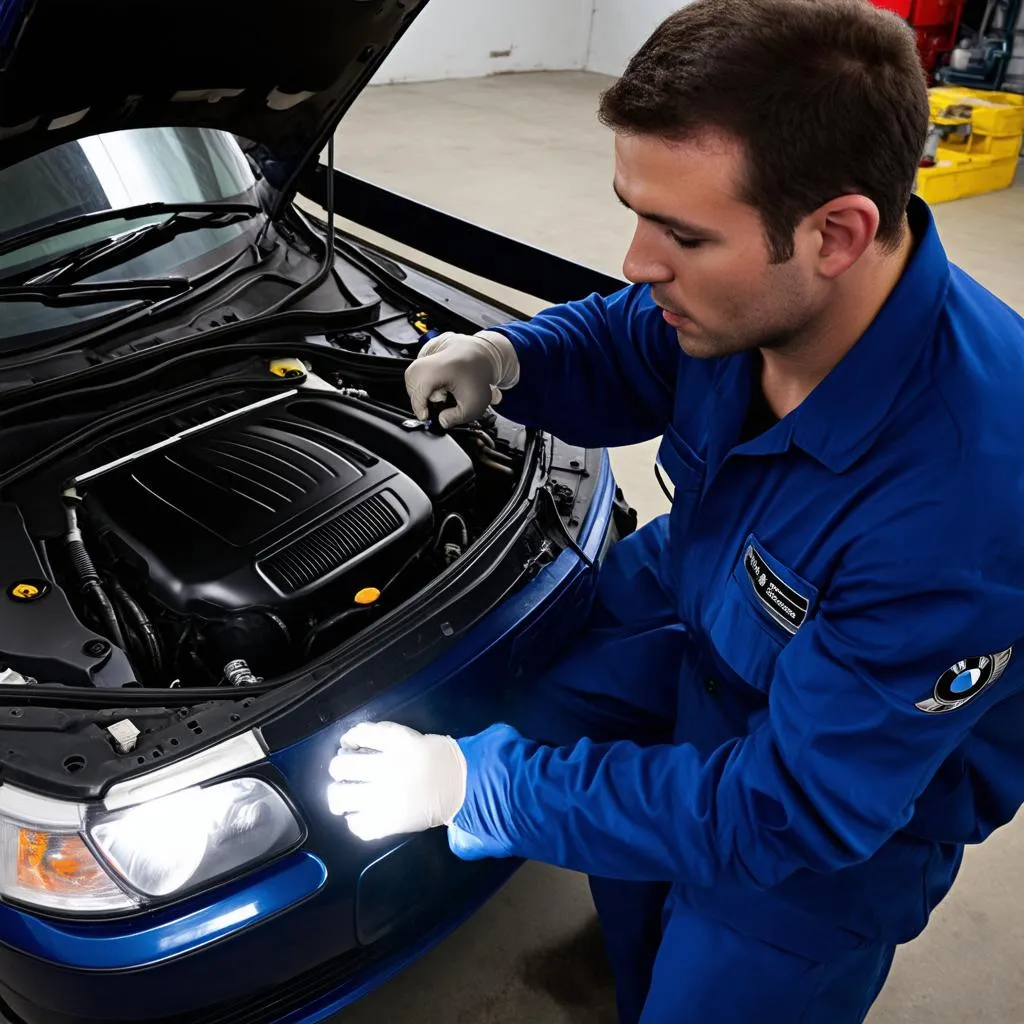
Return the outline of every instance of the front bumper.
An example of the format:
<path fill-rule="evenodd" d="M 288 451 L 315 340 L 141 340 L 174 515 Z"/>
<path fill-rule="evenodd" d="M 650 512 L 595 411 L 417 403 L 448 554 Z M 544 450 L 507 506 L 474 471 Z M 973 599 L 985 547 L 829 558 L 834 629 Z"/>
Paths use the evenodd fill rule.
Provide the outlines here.
<path fill-rule="evenodd" d="M 187 953 L 133 968 L 90 970 L 41 960 L 6 946 L 0 947 L 0 990 L 3 994 L 3 1013 L 13 1021 L 35 1024 L 96 1024 L 101 1021 L 177 1024 L 304 1024 L 324 1020 L 383 981 L 438 942 L 481 905 L 516 870 L 515 862 L 493 862 L 477 866 L 451 863 L 433 876 L 445 891 L 458 893 L 458 909 L 438 905 L 435 921 L 424 914 L 373 947 L 352 943 L 351 904 L 342 887 L 322 886 L 311 896 L 255 923 L 243 924 L 227 937 Z M 269 884 L 308 883 L 323 873 L 323 865 L 307 853 L 300 853 L 279 866 L 274 874 L 253 881 L 250 894 Z M 442 832 L 413 840 L 410 855 L 421 864 L 438 863 L 447 850 Z M 223 901 L 235 909 L 246 895 L 239 891 Z M 118 938 L 142 945 L 147 937 L 140 932 Z M 176 923 L 187 928 L 187 918 Z"/>
<path fill-rule="evenodd" d="M 342 719 L 325 713 L 322 728 L 271 753 L 269 769 L 300 807 L 310 831 L 304 849 L 257 873 L 171 908 L 116 922 L 57 922 L 0 906 L 0 998 L 10 1018 L 32 1024 L 163 1021 L 167 1024 L 306 1024 L 326 1019 L 403 967 L 455 928 L 509 878 L 519 864 L 511 861 L 460 862 L 449 853 L 443 829 L 399 841 L 365 844 L 351 836 L 326 807 L 327 766 L 342 732 L 357 720 L 395 719 L 421 729 L 469 736 L 500 718 L 505 686 L 537 667 L 586 617 L 595 577 L 588 564 L 598 562 L 612 539 L 615 484 L 603 453 L 594 493 L 573 549 L 569 547 L 437 660 L 401 684 L 387 688 Z"/>

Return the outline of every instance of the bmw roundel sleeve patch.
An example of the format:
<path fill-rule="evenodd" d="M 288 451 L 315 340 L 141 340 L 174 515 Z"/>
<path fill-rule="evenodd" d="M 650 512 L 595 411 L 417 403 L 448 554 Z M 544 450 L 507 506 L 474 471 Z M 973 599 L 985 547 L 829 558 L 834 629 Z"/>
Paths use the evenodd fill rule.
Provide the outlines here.
<path fill-rule="evenodd" d="M 959 661 L 945 671 L 936 682 L 932 696 L 916 703 L 918 709 L 927 713 L 944 713 L 957 709 L 972 700 L 996 682 L 1003 674 L 1012 656 L 1012 647 L 996 654 L 974 657 Z"/>

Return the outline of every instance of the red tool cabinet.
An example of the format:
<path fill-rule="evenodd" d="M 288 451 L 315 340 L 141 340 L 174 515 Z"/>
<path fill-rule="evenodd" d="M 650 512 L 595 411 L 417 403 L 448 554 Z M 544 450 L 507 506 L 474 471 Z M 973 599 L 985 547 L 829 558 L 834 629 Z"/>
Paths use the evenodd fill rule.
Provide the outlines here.
<path fill-rule="evenodd" d="M 893 11 L 906 20 L 915 31 L 918 49 L 922 63 L 929 75 L 933 75 L 939 66 L 943 56 L 953 49 L 957 40 L 957 34 L 965 0 L 871 0 L 875 5 Z"/>

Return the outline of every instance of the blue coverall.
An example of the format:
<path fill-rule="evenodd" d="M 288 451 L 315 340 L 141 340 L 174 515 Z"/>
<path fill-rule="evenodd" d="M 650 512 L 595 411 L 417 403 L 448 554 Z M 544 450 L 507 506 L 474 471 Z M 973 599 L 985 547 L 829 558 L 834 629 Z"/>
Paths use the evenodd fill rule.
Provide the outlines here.
<path fill-rule="evenodd" d="M 1010 820 L 1024 799 L 1024 655 L 1011 650 L 1024 634 L 1024 320 L 948 261 L 926 205 L 915 198 L 909 209 L 916 249 L 897 287 L 870 329 L 796 410 L 758 436 L 738 444 L 751 393 L 755 352 L 699 361 L 684 355 L 645 286 L 562 305 L 526 322 L 499 326 L 517 349 L 522 381 L 505 395 L 502 413 L 583 446 L 617 446 L 664 435 L 659 460 L 675 486 L 672 510 L 614 547 L 602 571 L 589 627 L 529 693 L 512 722 L 459 741 L 469 765 L 468 795 L 448 834 L 452 849 L 463 858 L 518 855 L 589 873 L 614 969 L 623 1024 L 790 1022 L 846 1024 L 862 1021 L 886 977 L 895 945 L 916 937 L 953 882 L 964 850 Z"/>

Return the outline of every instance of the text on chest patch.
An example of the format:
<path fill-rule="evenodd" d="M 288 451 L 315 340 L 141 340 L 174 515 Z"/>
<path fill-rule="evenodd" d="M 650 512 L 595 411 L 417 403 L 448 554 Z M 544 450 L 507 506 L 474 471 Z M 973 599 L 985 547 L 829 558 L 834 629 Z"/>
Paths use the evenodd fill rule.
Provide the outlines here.
<path fill-rule="evenodd" d="M 761 605 L 771 618 L 790 634 L 795 634 L 809 614 L 810 603 L 808 599 L 791 588 L 767 565 L 752 543 L 747 545 L 744 555 L 744 565 L 755 595 Z"/>

